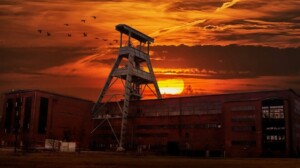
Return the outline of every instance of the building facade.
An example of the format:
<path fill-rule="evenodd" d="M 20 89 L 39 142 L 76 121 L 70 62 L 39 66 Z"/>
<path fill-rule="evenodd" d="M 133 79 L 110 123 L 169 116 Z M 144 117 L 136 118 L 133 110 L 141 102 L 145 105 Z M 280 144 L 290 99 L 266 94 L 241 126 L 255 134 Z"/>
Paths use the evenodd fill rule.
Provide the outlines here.
<path fill-rule="evenodd" d="M 300 97 L 293 90 L 285 90 L 281 91 L 270 91 L 216 95 L 171 98 L 156 100 L 147 100 L 132 102 L 129 113 L 127 133 L 126 136 L 126 145 L 127 149 L 135 149 L 151 151 L 166 152 L 173 154 L 186 154 L 204 156 L 248 157 L 275 156 L 283 157 L 294 156 L 298 156 L 300 151 Z M 94 131 L 92 137 L 95 149 L 114 149 L 118 143 L 118 137 L 120 130 L 121 116 L 118 106 L 122 105 L 122 102 L 110 102 L 105 105 L 100 113 L 94 120 Z"/>
<path fill-rule="evenodd" d="M 76 142 L 77 147 L 82 148 L 88 148 L 89 144 L 89 138 L 91 127 L 90 123 L 91 113 L 91 109 L 93 105 L 92 101 L 85 100 L 81 99 L 37 90 L 18 90 L 5 93 L 4 96 L 4 100 L 3 115 L 0 124 L 0 134 L 1 146 L 14 146 L 15 144 L 19 147 L 27 147 L 32 148 L 45 147 L 46 138 L 47 139 L 70 142 Z"/>
<path fill-rule="evenodd" d="M 175 154 L 182 154 L 200 156 L 225 157 L 284 157 L 299 156 L 300 152 L 300 96 L 291 90 L 282 90 L 280 91 L 266 91 L 258 92 L 212 95 L 198 96 L 136 101 L 132 101 L 130 106 L 124 147 L 128 150 Z M 116 150 L 119 142 L 122 118 L 120 110 L 124 102 L 109 102 L 104 105 L 97 116 L 92 117 L 91 112 L 94 103 L 90 101 L 37 90 L 21 90 L 4 93 L 3 111 L 0 123 L 0 134 L 1 146 L 14 146 L 16 141 L 19 147 L 45 147 L 45 142 L 50 139 L 68 142 L 76 142 L 77 148 L 96 150 Z"/>

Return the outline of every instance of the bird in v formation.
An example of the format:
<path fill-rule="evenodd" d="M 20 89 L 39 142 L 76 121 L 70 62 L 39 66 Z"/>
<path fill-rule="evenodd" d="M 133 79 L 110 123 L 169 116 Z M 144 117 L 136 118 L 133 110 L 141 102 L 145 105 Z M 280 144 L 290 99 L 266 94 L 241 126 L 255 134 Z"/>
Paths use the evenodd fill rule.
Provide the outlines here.
<path fill-rule="evenodd" d="M 51 32 L 42 30 L 43 29 L 39 29 L 37 30 L 41 35 L 43 32 L 47 32 L 46 33 L 47 36 L 51 36 Z M 86 32 L 84 32 L 82 33 L 83 37 L 87 37 L 88 35 L 88 33 Z M 72 34 L 71 33 L 67 33 L 67 37 L 72 37 Z M 80 21 L 84 23 L 86 23 L 86 19 L 81 19 Z M 66 26 L 70 26 L 70 25 L 69 23 L 65 23 L 62 25 Z M 94 19 L 97 19 L 97 16 L 90 16 Z M 113 41 L 116 43 L 118 43 L 118 40 L 114 39 Z M 108 41 L 108 39 L 103 38 L 102 40 L 104 41 Z M 113 43 L 109 42 L 108 45 L 113 45 Z M 95 37 L 96 40 L 99 40 L 99 37 Z"/>

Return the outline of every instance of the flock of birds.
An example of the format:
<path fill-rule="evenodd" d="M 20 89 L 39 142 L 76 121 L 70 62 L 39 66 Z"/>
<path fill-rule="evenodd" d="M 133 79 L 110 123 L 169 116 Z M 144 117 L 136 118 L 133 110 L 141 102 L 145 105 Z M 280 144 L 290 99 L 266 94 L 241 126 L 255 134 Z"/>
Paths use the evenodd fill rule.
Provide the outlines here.
<path fill-rule="evenodd" d="M 46 36 L 51 36 L 51 32 L 46 31 L 41 29 L 39 29 L 36 31 L 40 34 L 43 34 L 41 33 L 45 32 Z M 83 32 L 82 35 L 83 37 L 87 37 L 88 35 L 88 33 L 87 32 Z M 72 34 L 71 33 L 67 33 L 66 36 L 68 37 L 72 37 Z M 84 19 L 79 20 L 83 23 L 87 23 L 85 22 L 88 20 Z M 67 27 L 71 25 L 69 23 L 65 23 L 64 26 L 68 26 Z M 97 16 L 90 16 L 94 19 L 97 19 Z M 118 40 L 113 40 L 114 43 L 118 43 Z M 95 37 L 96 40 L 99 40 L 100 38 L 99 37 Z M 104 41 L 108 41 L 108 39 L 102 39 Z M 112 41 L 111 43 L 110 41 L 109 45 L 113 45 Z"/>

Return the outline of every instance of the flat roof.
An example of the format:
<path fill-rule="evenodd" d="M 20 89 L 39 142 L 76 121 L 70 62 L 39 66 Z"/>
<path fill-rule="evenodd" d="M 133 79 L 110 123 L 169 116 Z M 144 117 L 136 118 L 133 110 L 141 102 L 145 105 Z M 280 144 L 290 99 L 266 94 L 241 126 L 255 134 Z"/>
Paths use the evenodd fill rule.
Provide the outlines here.
<path fill-rule="evenodd" d="M 135 29 L 125 24 L 120 24 L 116 25 L 116 30 L 127 35 L 131 34 L 131 37 L 135 38 L 135 39 L 140 41 L 143 42 L 154 42 L 154 39 Z"/>
<path fill-rule="evenodd" d="M 263 90 L 259 91 L 243 92 L 228 93 L 218 94 L 213 94 L 197 95 L 187 95 L 183 96 L 179 95 L 179 96 L 170 97 L 159 99 L 143 99 L 139 101 L 161 101 L 169 99 L 178 99 L 195 98 L 201 98 L 210 97 L 227 96 L 238 95 L 255 94 L 272 93 L 272 92 L 276 93 L 283 92 L 289 92 L 300 98 L 300 95 L 292 89 L 288 89 L 284 90 Z M 135 100 L 131 102 L 134 102 L 138 100 Z M 256 99 L 251 99 L 254 100 Z M 228 100 L 231 101 L 233 100 Z M 233 101 L 235 101 L 234 99 Z"/>
<path fill-rule="evenodd" d="M 81 98 L 67 95 L 64 95 L 60 94 L 47 91 L 40 90 L 36 89 L 20 89 L 16 90 L 11 90 L 7 92 L 5 92 L 3 93 L 7 95 L 16 94 L 28 93 L 33 92 L 38 92 L 52 95 L 64 97 L 68 98 L 75 99 L 83 101 L 92 102 L 90 103 L 95 103 L 94 101 Z"/>

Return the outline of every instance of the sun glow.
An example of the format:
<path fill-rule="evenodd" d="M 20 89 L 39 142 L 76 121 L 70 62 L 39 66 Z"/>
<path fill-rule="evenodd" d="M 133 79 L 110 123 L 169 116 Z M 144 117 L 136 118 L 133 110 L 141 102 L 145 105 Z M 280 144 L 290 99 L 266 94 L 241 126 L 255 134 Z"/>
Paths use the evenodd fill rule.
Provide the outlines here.
<path fill-rule="evenodd" d="M 184 81 L 181 79 L 168 79 L 166 80 L 160 80 L 159 79 L 158 84 L 161 94 L 170 94 L 174 95 L 177 94 L 181 94 L 183 92 L 184 88 Z"/>

